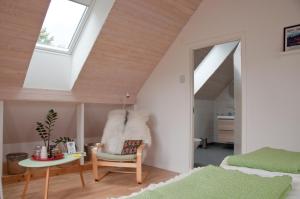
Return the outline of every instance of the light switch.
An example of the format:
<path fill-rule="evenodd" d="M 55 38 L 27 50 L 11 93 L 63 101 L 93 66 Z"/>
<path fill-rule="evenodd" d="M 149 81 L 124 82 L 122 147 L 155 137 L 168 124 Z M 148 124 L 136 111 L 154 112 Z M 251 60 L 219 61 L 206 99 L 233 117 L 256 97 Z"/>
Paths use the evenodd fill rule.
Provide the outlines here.
<path fill-rule="evenodd" d="M 179 82 L 181 83 L 185 83 L 185 75 L 180 75 L 179 78 Z"/>

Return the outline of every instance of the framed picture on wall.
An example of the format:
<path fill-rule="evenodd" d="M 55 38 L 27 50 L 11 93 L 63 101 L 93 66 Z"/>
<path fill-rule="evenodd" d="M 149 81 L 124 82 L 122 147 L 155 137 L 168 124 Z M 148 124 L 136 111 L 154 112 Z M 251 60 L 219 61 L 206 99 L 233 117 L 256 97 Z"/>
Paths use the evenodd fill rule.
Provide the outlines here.
<path fill-rule="evenodd" d="M 300 24 L 296 25 L 287 27 L 284 28 L 284 46 L 283 50 L 286 51 L 294 50 L 296 49 L 300 49 Z"/>

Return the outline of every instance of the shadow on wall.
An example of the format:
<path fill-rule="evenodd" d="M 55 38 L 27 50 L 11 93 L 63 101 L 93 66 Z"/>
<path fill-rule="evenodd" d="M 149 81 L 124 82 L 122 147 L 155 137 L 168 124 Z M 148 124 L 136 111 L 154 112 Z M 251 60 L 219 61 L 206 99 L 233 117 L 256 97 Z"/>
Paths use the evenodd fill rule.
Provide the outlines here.
<path fill-rule="evenodd" d="M 5 102 L 4 107 L 4 144 L 11 144 L 16 143 L 29 142 L 40 141 L 40 137 L 35 130 L 37 121 L 43 121 L 45 118 L 48 111 L 53 107 L 58 113 L 58 119 L 55 125 L 55 129 L 53 132 L 53 137 L 64 136 L 74 137 L 76 130 L 76 105 L 69 103 L 57 103 L 35 102 L 15 102 Z"/>
<path fill-rule="evenodd" d="M 4 155 L 13 152 L 23 152 L 32 153 L 33 146 L 42 144 L 41 139 L 35 130 L 37 121 L 43 121 L 45 118 L 48 111 L 52 108 L 58 112 L 58 119 L 55 125 L 51 140 L 61 136 L 65 136 L 73 138 L 76 138 L 76 104 L 74 103 L 41 102 L 17 101 L 6 101 L 4 105 Z M 106 121 L 108 112 L 113 109 L 121 108 L 121 105 L 93 104 L 85 104 L 85 139 L 86 143 L 93 142 L 99 142 L 101 138 L 103 129 Z"/>
<path fill-rule="evenodd" d="M 4 121 L 5 125 L 4 130 L 4 143 L 7 144 L 14 143 L 27 142 L 40 141 L 40 138 L 35 131 L 36 123 L 38 121 L 43 121 L 49 109 L 54 108 L 58 113 L 58 119 L 55 125 L 55 129 L 53 133 L 53 137 L 62 136 L 76 137 L 76 104 L 68 103 L 57 103 L 35 102 L 6 102 L 5 105 Z M 110 110 L 121 108 L 121 105 L 92 104 L 85 104 L 85 137 L 101 137 L 103 129 L 107 119 L 107 115 Z"/>
<path fill-rule="evenodd" d="M 151 136 L 152 140 L 152 143 L 150 147 L 147 151 L 147 155 L 145 160 L 145 164 L 157 167 L 159 168 L 159 164 L 163 163 L 165 165 L 169 165 L 170 163 L 170 159 L 169 161 L 168 155 L 171 151 L 165 150 L 164 145 L 168 145 L 169 142 L 170 144 L 170 139 L 174 139 L 171 137 L 165 137 L 164 135 L 160 134 L 157 133 L 157 129 L 160 128 L 158 124 L 164 122 L 160 120 L 154 115 L 150 113 L 149 120 L 147 123 L 150 129 Z"/>
<path fill-rule="evenodd" d="M 102 136 L 104 127 L 107 120 L 107 118 L 109 111 L 116 109 L 121 109 L 123 105 L 118 105 L 98 104 L 85 104 L 85 137 L 98 137 L 100 142 L 100 140 Z"/>
<path fill-rule="evenodd" d="M 155 131 L 156 128 L 157 130 L 157 120 L 154 116 L 150 114 L 149 119 L 149 121 L 147 123 L 150 129 L 151 136 L 152 142 L 151 147 L 148 148 L 147 152 L 147 156 L 145 162 L 150 162 L 152 163 L 158 161 L 155 154 L 157 150 L 154 150 L 153 146 L 156 146 L 156 149 L 159 149 L 159 140 Z"/>

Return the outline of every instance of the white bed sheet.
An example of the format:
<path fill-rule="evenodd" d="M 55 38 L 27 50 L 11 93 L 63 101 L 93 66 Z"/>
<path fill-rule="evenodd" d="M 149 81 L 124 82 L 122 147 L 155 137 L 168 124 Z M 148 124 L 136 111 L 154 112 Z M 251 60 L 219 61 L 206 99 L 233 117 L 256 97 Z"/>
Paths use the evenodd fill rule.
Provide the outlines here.
<path fill-rule="evenodd" d="M 271 172 L 263 170 L 258 169 L 254 169 L 250 168 L 233 166 L 228 165 L 227 161 L 228 157 L 226 157 L 222 162 L 220 166 L 221 167 L 225 169 L 232 170 L 237 170 L 244 173 L 251 174 L 255 174 L 264 177 L 272 177 L 277 176 L 288 175 L 292 177 L 292 189 L 289 194 L 288 193 L 287 199 L 300 199 L 300 174 L 295 174 L 276 172 Z"/>

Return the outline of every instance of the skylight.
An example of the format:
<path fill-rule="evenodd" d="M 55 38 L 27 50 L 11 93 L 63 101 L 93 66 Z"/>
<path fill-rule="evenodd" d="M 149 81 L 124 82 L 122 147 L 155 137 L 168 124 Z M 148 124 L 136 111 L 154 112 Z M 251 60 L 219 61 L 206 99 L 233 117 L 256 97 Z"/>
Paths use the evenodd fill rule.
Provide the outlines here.
<path fill-rule="evenodd" d="M 36 46 L 39 49 L 57 52 L 71 54 L 74 47 L 75 46 L 80 33 L 86 20 L 88 7 L 87 5 L 79 3 L 69 0 L 52 0 L 49 7 L 44 21 L 40 33 Z"/>
<path fill-rule="evenodd" d="M 32 55 L 23 86 L 23 88 L 38 89 L 56 90 L 71 91 L 88 57 L 113 6 L 116 0 L 74 0 L 70 1 L 64 0 L 51 0 L 52 4 L 47 14 L 47 18 L 44 23 L 43 27 L 47 27 L 47 31 L 49 31 L 48 40 L 52 35 L 54 38 L 50 45 L 45 42 L 42 44 L 36 44 L 37 48 L 44 50 L 34 50 Z M 48 18 L 56 19 L 55 25 L 60 25 L 57 29 L 54 25 L 55 34 L 47 25 Z M 62 6 L 66 3 L 67 5 L 74 5 L 77 7 L 82 8 L 78 15 L 73 13 L 73 6 L 70 8 Z M 68 30 L 63 29 L 72 22 L 73 25 L 68 29 L 74 28 L 71 30 L 77 33 L 71 32 L 68 37 L 64 37 Z M 63 38 L 64 47 L 55 46 L 56 42 L 59 41 L 58 38 Z M 59 12 L 63 14 L 63 16 L 57 17 Z M 61 22 L 68 23 L 63 25 L 62 26 Z M 49 51 L 53 51 L 56 53 L 49 53 Z M 77 23 L 73 22 L 77 18 Z M 51 14 L 52 11 L 56 14 Z"/>

